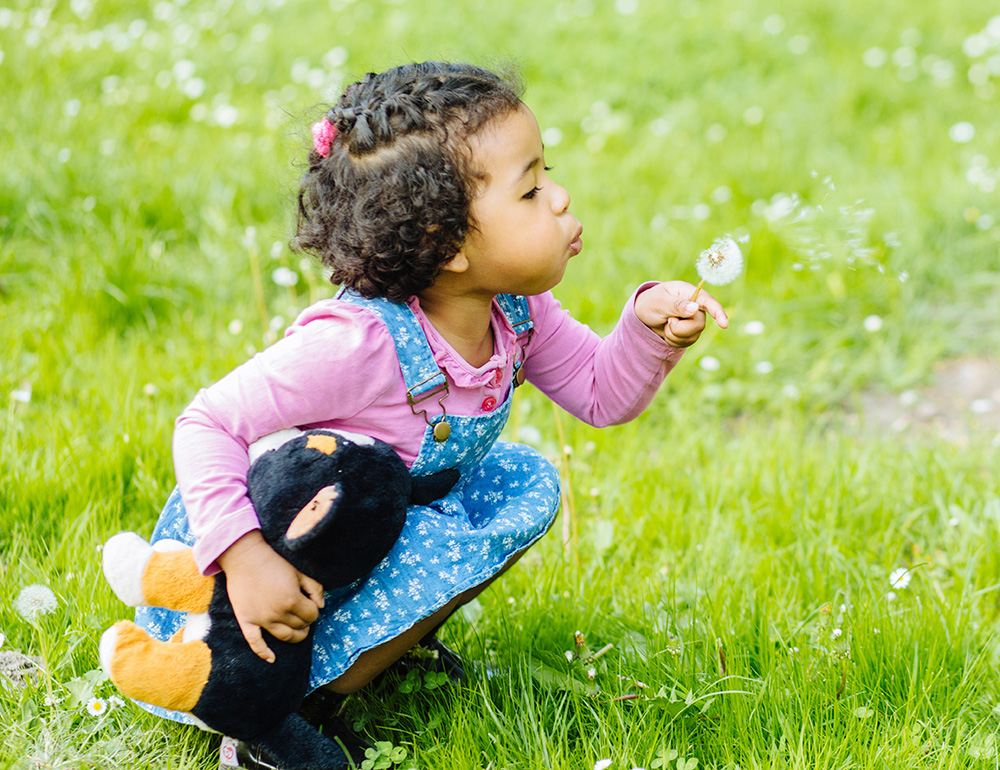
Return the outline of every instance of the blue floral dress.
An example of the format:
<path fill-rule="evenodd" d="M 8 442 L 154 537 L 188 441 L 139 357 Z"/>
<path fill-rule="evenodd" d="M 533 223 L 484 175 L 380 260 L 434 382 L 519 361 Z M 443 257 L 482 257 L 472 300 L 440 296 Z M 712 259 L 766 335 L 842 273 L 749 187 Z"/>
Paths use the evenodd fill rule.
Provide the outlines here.
<path fill-rule="evenodd" d="M 367 299 L 347 290 L 339 299 L 357 304 L 379 316 L 393 337 L 411 405 L 417 413 L 424 411 L 428 422 L 411 475 L 425 475 L 449 468 L 458 468 L 462 477 L 447 496 L 427 506 L 410 505 L 404 528 L 391 552 L 371 573 L 346 587 L 327 592 L 325 606 L 315 624 L 310 686 L 316 688 L 339 677 L 365 652 L 397 636 L 448 603 L 453 597 L 495 576 L 513 555 L 527 548 L 549 530 L 561 500 L 557 470 L 535 450 L 519 444 L 497 441 L 510 412 L 518 365 L 507 398 L 491 412 L 475 416 L 446 415 L 447 381 L 438 366 L 418 320 L 409 306 L 382 299 Z M 194 541 L 179 492 L 176 488 L 166 503 L 151 540 L 174 539 L 191 545 Z M 184 624 L 184 613 L 145 606 L 136 610 L 136 622 L 157 639 L 167 640 Z M 525 298 L 501 294 L 497 300 L 513 328 L 522 336 L 530 334 L 532 324 Z M 188 714 L 140 703 L 155 714 L 181 722 L 196 723 Z M 445 441 L 436 440 L 434 428 L 447 421 L 451 433 Z M 443 414 L 429 416 L 437 403 Z"/>

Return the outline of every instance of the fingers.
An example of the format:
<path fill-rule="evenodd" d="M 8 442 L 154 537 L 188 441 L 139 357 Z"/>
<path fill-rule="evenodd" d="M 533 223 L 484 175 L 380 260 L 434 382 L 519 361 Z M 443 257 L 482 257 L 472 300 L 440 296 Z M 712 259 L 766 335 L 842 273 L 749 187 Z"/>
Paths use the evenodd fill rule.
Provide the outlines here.
<path fill-rule="evenodd" d="M 307 597 L 321 610 L 325 605 L 325 601 L 323 587 L 320 583 L 312 578 L 300 573 L 299 578 L 300 587 Z"/>
<path fill-rule="evenodd" d="M 721 304 L 708 292 L 702 291 L 697 300 L 699 307 L 713 317 L 719 327 L 723 329 L 728 328 L 729 320 Z"/>
<path fill-rule="evenodd" d="M 256 655 L 268 663 L 273 663 L 275 660 L 275 656 L 264 640 L 259 626 L 238 621 L 241 631 L 248 644 Z"/>

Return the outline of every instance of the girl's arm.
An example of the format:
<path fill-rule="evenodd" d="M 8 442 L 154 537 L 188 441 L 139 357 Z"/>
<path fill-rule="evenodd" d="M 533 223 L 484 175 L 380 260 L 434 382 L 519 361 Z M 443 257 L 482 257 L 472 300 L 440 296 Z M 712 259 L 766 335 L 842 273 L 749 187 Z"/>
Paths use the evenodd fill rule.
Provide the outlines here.
<path fill-rule="evenodd" d="M 549 293 L 528 298 L 536 330 L 528 347 L 525 371 L 527 378 L 567 411 L 585 422 L 598 427 L 623 423 L 635 418 L 648 406 L 662 382 L 682 356 L 684 347 L 693 343 L 704 328 L 706 314 L 700 309 L 689 309 L 680 281 L 665 285 L 651 282 L 641 285 L 628 301 L 614 330 L 603 339 L 584 324 L 572 318 Z M 698 297 L 723 326 L 727 323 L 718 302 L 703 293 Z M 661 324 L 657 331 L 643 321 Z M 694 292 L 694 286 L 690 286 L 688 297 Z M 636 309 L 644 315 L 641 321 Z"/>
<path fill-rule="evenodd" d="M 196 539 L 194 554 L 200 568 L 207 574 L 224 569 L 229 595 L 238 623 L 251 648 L 267 662 L 275 658 L 262 637 L 263 629 L 281 641 L 302 641 L 323 604 L 323 586 L 299 572 L 271 548 L 260 535 L 259 522 L 247 495 L 248 445 L 261 436 L 278 430 L 352 416 L 376 399 L 392 379 L 384 376 L 386 344 L 396 371 L 394 347 L 383 326 L 372 317 L 373 324 L 323 320 L 301 327 L 200 393 L 177 421 L 174 437 L 175 468 L 192 531 Z"/>

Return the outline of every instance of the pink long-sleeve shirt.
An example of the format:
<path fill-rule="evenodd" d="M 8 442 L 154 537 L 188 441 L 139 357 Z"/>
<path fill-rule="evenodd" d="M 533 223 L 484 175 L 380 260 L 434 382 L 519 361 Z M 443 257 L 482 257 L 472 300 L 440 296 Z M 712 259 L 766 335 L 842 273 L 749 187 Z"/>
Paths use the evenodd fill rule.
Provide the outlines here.
<path fill-rule="evenodd" d="M 392 445 L 409 467 L 417 457 L 426 425 L 425 418 L 410 409 L 393 339 L 378 317 L 351 303 L 325 299 L 307 308 L 286 331 L 286 336 L 198 394 L 176 421 L 173 446 L 176 474 L 195 542 L 194 557 L 205 575 L 218 571 L 217 558 L 239 538 L 260 525 L 247 494 L 248 446 L 263 435 L 289 428 L 332 428 L 373 436 Z M 630 298 L 615 329 L 604 339 L 570 316 L 549 293 L 527 297 L 534 328 L 523 366 L 526 378 L 575 417 L 598 427 L 630 421 L 643 411 L 684 351 L 670 346 L 637 318 L 634 309 L 636 295 L 654 284 L 647 282 Z M 424 330 L 437 363 L 447 377 L 450 392 L 444 404 L 450 415 L 477 415 L 491 410 L 506 397 L 521 344 L 495 302 L 492 320 L 495 353 L 483 367 L 471 367 L 431 325 L 415 297 L 409 302 Z M 430 417 L 438 416 L 436 399 L 428 399 Z"/>

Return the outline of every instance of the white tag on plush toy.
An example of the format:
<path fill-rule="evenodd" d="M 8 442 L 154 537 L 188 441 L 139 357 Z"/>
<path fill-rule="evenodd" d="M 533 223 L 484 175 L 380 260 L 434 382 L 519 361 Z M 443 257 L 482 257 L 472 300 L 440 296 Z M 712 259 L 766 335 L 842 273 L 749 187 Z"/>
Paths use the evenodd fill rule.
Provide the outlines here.
<path fill-rule="evenodd" d="M 239 767 L 237 752 L 237 741 L 231 737 L 223 736 L 220 747 L 220 768 L 225 767 Z"/>

